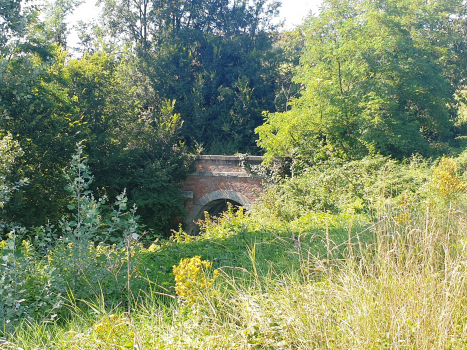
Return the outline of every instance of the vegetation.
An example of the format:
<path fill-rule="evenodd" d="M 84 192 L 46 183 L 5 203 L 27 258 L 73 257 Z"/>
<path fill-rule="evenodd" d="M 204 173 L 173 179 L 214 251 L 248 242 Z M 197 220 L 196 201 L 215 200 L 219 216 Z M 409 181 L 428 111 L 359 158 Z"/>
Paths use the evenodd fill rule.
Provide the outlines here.
<path fill-rule="evenodd" d="M 161 241 L 145 248 L 138 243 L 132 213 L 124 214 L 124 200 L 119 200 L 120 214 L 113 214 L 110 227 L 93 220 L 82 224 L 68 223 L 70 235 L 65 237 L 44 255 L 36 253 L 43 246 L 24 243 L 13 255 L 10 243 L 14 237 L 11 233 L 8 242 L 3 245 L 3 254 L 9 257 L 2 269 L 4 276 L 16 276 L 11 270 L 15 268 L 22 273 L 21 286 L 24 290 L 16 307 L 3 309 L 12 310 L 23 317 L 6 316 L 4 347 L 32 349 L 47 347 L 58 349 L 73 347 L 78 349 L 131 347 L 150 348 L 349 348 L 407 348 L 461 348 L 465 347 L 465 230 L 465 180 L 458 176 L 466 167 L 464 154 L 456 159 L 446 158 L 432 164 L 420 161 L 404 164 L 379 158 L 375 161 L 387 170 L 383 174 L 377 171 L 367 177 L 368 183 L 387 180 L 387 187 L 366 196 L 375 207 L 363 206 L 358 214 L 353 206 L 347 206 L 337 213 L 327 213 L 302 202 L 300 196 L 283 197 L 284 184 L 270 185 L 262 203 L 249 214 L 229 211 L 216 221 L 206 217 L 199 236 L 192 237 L 176 231 L 169 241 Z M 294 217 L 277 211 L 274 202 L 300 209 Z M 96 208 L 83 192 L 81 204 L 83 218 L 91 216 L 85 212 Z M 425 175 L 416 187 L 406 180 L 415 174 Z M 114 245 L 105 245 L 101 233 L 108 233 L 116 239 Z M 307 174 L 304 181 L 295 185 L 296 189 L 307 186 L 312 176 Z M 93 232 L 97 245 L 85 242 L 85 236 Z M 42 301 L 49 311 L 45 312 L 34 304 L 34 300 Z M 359 168 L 354 167 L 346 173 L 356 178 Z M 45 322 L 45 316 L 61 320 L 55 323 Z M 15 286 L 14 282 L 2 285 Z"/>
<path fill-rule="evenodd" d="M 266 151 L 266 157 L 270 160 L 274 157 L 290 157 L 308 164 L 334 157 L 345 159 L 358 159 L 368 154 L 378 153 L 400 159 L 418 153 L 427 156 L 438 156 L 460 145 L 457 137 L 463 135 L 458 113 L 460 93 L 464 83 L 464 65 L 465 55 L 461 52 L 465 44 L 465 4 L 461 1 L 375 1 L 367 0 L 345 1 L 332 0 L 324 2 L 320 15 L 309 19 L 303 27 L 304 50 L 294 76 L 295 81 L 304 87 L 302 95 L 291 102 L 292 109 L 284 113 L 269 114 L 265 124 L 257 129 L 260 137 L 260 144 Z"/>
<path fill-rule="evenodd" d="M 466 269 L 467 151 L 463 149 L 465 134 L 465 29 L 467 5 L 463 1 L 325 0 L 320 15 L 310 16 L 301 27 L 291 33 L 278 33 L 272 21 L 280 5 L 274 1 L 103 1 L 104 15 L 100 23 L 81 23 L 81 42 L 78 48 L 69 48 L 66 19 L 80 1 L 53 1 L 43 8 L 17 0 L 0 0 L 0 349 L 343 349 L 418 348 L 465 349 L 467 345 L 467 280 Z M 264 176 L 266 188 L 250 211 L 231 208 L 217 218 L 206 215 L 196 237 L 173 229 L 185 214 L 178 185 L 191 169 L 190 152 L 265 152 L 265 165 L 257 169 Z"/>
<path fill-rule="evenodd" d="M 97 179 L 107 178 L 107 183 L 96 181 L 93 189 L 96 194 L 114 197 L 126 188 L 130 201 L 137 203 L 146 225 L 159 234 L 169 230 L 171 219 L 184 213 L 177 185 L 186 175 L 190 163 L 179 135 L 182 122 L 180 116 L 174 113 L 172 104 L 167 102 L 158 110 L 143 110 L 140 97 L 143 92 L 136 89 L 135 85 L 125 77 L 132 73 L 126 61 L 104 53 L 98 53 L 67 62 L 63 52 L 56 48 L 45 61 L 36 56 L 27 60 L 20 58 L 7 62 L 4 85 L 2 92 L 2 109 L 5 116 L 0 122 L 3 129 L 9 131 L 21 145 L 24 154 L 13 166 L 12 172 L 30 178 L 30 184 L 15 195 L 5 213 L 9 220 L 25 226 L 41 225 L 50 220 L 55 222 L 68 213 L 66 209 L 67 202 L 63 172 L 74 150 L 76 142 L 83 141 L 90 157 L 90 164 Z M 25 86 L 18 87 L 17 74 Z M 36 73 L 32 76 L 28 74 L 30 70 Z M 32 213 L 25 217 L 24 212 Z"/>
<path fill-rule="evenodd" d="M 3 30 L 0 42 L 0 136 L 11 133 L 20 144 L 25 155 L 13 165 L 12 172 L 18 177 L 29 177 L 30 184 L 14 195 L 4 213 L 8 220 L 27 227 L 44 225 L 49 220 L 55 222 L 68 213 L 65 183 L 61 175 L 78 142 L 83 142 L 90 159 L 89 164 L 96 179 L 93 190 L 95 195 L 114 197 L 126 188 L 130 203 L 136 203 L 144 225 L 153 232 L 152 236 L 167 235 L 184 213 L 178 186 L 191 167 L 187 154 L 205 152 L 231 154 L 242 152 L 259 153 L 253 129 L 262 123 L 262 110 L 275 111 L 275 100 L 281 78 L 282 47 L 273 45 L 276 35 L 271 21 L 277 14 L 278 4 L 254 0 L 251 4 L 223 1 L 195 1 L 192 7 L 170 1 L 126 3 L 103 2 L 104 12 L 99 24 L 81 24 L 81 41 L 77 49 L 67 48 L 67 18 L 80 1 L 52 1 L 43 9 L 21 1 L 5 0 L 1 3 L 0 22 Z"/>

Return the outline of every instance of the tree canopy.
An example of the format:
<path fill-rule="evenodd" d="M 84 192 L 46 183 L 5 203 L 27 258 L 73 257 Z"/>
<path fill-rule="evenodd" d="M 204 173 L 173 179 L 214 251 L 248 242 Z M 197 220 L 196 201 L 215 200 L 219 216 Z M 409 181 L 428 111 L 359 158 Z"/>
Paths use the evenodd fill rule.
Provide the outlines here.
<path fill-rule="evenodd" d="M 54 223 L 67 214 L 66 182 L 62 176 L 78 141 L 82 143 L 95 179 L 92 188 L 96 196 L 113 197 L 126 189 L 129 201 L 136 204 L 143 224 L 154 232 L 165 233 L 185 215 L 179 186 L 190 168 L 189 150 L 216 153 L 259 152 L 255 142 L 254 128 L 262 123 L 262 110 L 274 111 L 276 88 L 280 79 L 277 69 L 281 62 L 281 50 L 274 46 L 275 34 L 271 20 L 277 13 L 278 3 L 261 0 L 249 1 L 163 1 L 147 2 L 103 1 L 104 13 L 99 23 L 79 25 L 87 32 L 81 34 L 80 57 L 73 57 L 67 52 L 69 28 L 66 20 L 81 0 L 59 0 L 47 2 L 44 8 L 33 8 L 25 12 L 25 1 L 1 0 L 2 52 L 0 60 L 0 137 L 10 134 L 21 146 L 24 154 L 9 167 L 10 179 L 29 177 L 29 184 L 14 193 L 2 213 L 6 220 L 29 227 L 46 223 L 49 218 Z"/>
<path fill-rule="evenodd" d="M 27 177 L 30 183 L 11 194 L 9 205 L 1 212 L 8 220 L 27 226 L 39 225 L 67 214 L 67 195 L 62 174 L 78 142 L 82 142 L 91 171 L 96 177 L 92 189 L 96 195 L 112 197 L 126 189 L 130 203 L 136 203 L 144 224 L 156 232 L 168 232 L 171 225 L 184 215 L 183 203 L 178 186 L 190 169 L 188 153 L 231 154 L 242 152 L 260 154 L 265 151 L 267 159 L 285 157 L 309 164 L 332 158 L 357 159 L 373 153 L 402 158 L 418 153 L 427 156 L 445 154 L 462 145 L 467 126 L 458 110 L 462 102 L 466 73 L 466 5 L 460 0 L 429 1 L 425 0 L 326 0 L 319 15 L 309 17 L 302 27 L 291 33 L 279 33 L 273 21 L 281 4 L 277 1 L 255 0 L 162 0 L 152 1 L 102 0 L 103 14 L 98 23 L 83 23 L 78 58 L 67 52 L 69 27 L 66 20 L 81 0 L 50 0 L 43 9 L 18 0 L 0 0 L 0 139 L 7 136 L 22 149 L 22 157 L 13 158 L 4 176 L 7 183 Z"/>
<path fill-rule="evenodd" d="M 463 1 L 455 0 L 436 1 L 414 0 L 325 0 L 320 15 L 309 17 L 302 28 L 305 42 L 304 52 L 294 75 L 295 81 L 303 86 L 301 96 L 290 103 L 291 111 L 269 114 L 264 125 L 257 128 L 260 139 L 259 144 L 264 148 L 269 159 L 276 156 L 293 157 L 310 163 L 332 157 L 347 159 L 358 158 L 374 152 L 401 158 L 417 153 L 427 156 L 448 152 L 461 132 L 457 112 L 459 101 L 459 93 L 465 83 L 466 41 L 465 31 L 466 7 Z"/>
<path fill-rule="evenodd" d="M 264 0 L 242 1 L 216 0 L 142 1 L 109 0 L 104 2 L 103 26 L 111 36 L 120 38 L 137 56 L 137 70 L 147 77 L 149 84 L 160 100 L 175 100 L 174 111 L 180 114 L 185 122 L 182 127 L 182 137 L 190 147 L 201 143 L 205 150 L 211 153 L 259 152 L 255 142 L 254 128 L 262 123 L 262 110 L 275 111 L 274 99 L 280 77 L 276 69 L 282 60 L 281 51 L 272 47 L 275 37 L 272 19 L 276 16 L 279 3 L 275 1 L 269 2 Z"/>

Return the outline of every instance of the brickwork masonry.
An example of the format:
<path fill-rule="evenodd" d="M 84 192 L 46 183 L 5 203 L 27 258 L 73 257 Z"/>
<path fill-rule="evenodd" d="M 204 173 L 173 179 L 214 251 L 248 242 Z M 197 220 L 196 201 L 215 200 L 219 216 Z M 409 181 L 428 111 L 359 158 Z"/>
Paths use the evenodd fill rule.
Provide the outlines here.
<path fill-rule="evenodd" d="M 196 171 L 188 176 L 181 186 L 186 201 L 187 219 L 185 225 L 185 231 L 190 234 L 194 232 L 196 228 L 193 222 L 204 217 L 204 211 L 214 202 L 222 199 L 236 203 L 242 206 L 247 207 L 256 201 L 256 199 L 263 189 L 262 178 L 249 173 L 247 169 L 241 166 L 242 162 L 239 156 L 227 156 L 209 155 L 207 156 L 197 156 L 195 159 Z M 251 156 L 246 161 L 251 165 L 259 165 L 263 158 Z"/>

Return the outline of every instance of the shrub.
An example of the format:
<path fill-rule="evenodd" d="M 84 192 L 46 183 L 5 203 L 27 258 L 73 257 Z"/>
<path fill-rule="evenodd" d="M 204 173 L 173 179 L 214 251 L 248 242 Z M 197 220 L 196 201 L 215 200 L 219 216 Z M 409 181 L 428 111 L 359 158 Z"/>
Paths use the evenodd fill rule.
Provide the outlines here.
<path fill-rule="evenodd" d="M 377 211 L 383 209 L 418 205 L 426 197 L 427 185 L 431 178 L 429 163 L 421 158 L 417 157 L 401 162 L 383 156 L 370 156 L 361 160 L 344 163 L 324 163 L 307 169 L 297 176 L 286 178 L 277 184 L 270 184 L 261 198 L 257 209 L 274 217 L 278 217 L 290 221 L 305 215 L 311 211 L 319 211 L 333 213 L 342 213 L 347 211 L 378 216 Z"/>
<path fill-rule="evenodd" d="M 0 140 L 0 210 L 2 210 L 4 206 L 10 199 L 11 193 L 27 183 L 29 179 L 23 179 L 17 182 L 11 182 L 9 178 L 10 176 L 11 168 L 16 158 L 22 156 L 23 152 L 19 145 L 17 141 L 13 141 L 11 134 L 8 134 L 1 139 Z M 6 224 L 1 222 L 0 222 L 0 224 Z"/>
<path fill-rule="evenodd" d="M 432 187 L 439 195 L 442 198 L 449 201 L 455 199 L 458 195 L 466 191 L 467 186 L 460 177 L 457 176 L 458 168 L 456 162 L 452 159 L 443 157 L 439 162 L 439 163 L 434 169 L 432 181 Z"/>
<path fill-rule="evenodd" d="M 62 218 L 56 229 L 54 225 L 34 229 L 36 235 L 32 245 L 25 240 L 21 246 L 17 246 L 17 235 L 25 236 L 25 230 L 11 229 L 7 241 L 2 241 L 2 264 L 0 268 L 0 320 L 4 331 L 8 331 L 21 320 L 39 317 L 45 320 L 55 317 L 57 312 L 63 310 L 65 296 L 71 297 L 71 301 L 82 300 L 91 300 L 103 294 L 109 300 L 131 302 L 132 287 L 136 292 L 144 281 L 137 279 L 129 283 L 138 273 L 138 255 L 142 247 L 136 244 L 139 237 L 136 209 L 127 210 L 125 192 L 117 197 L 116 206 L 107 217 L 102 217 L 100 211 L 105 199 L 95 200 L 89 189 L 92 179 L 82 152 L 82 148 L 79 144 L 65 176 L 68 181 L 67 189 L 72 196 L 68 208 L 72 211 L 69 218 Z"/>
<path fill-rule="evenodd" d="M 2 260 L 0 267 L 0 331 L 11 331 L 20 321 L 31 320 L 36 317 L 46 320 L 54 319 L 58 310 L 62 305 L 63 300 L 62 293 L 66 292 L 66 286 L 63 278 L 56 269 L 38 256 L 32 245 L 25 240 L 18 247 L 16 230 L 12 229 L 9 233 L 6 241 L 0 241 L 0 253 Z"/>

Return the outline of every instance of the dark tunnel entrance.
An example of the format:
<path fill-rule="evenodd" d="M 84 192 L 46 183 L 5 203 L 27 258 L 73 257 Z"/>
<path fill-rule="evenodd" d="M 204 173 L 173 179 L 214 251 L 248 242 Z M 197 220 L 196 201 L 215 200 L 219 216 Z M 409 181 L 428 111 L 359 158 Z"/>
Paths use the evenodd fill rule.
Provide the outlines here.
<path fill-rule="evenodd" d="M 226 199 L 220 199 L 213 201 L 205 205 L 201 212 L 202 214 L 201 220 L 203 217 L 204 219 L 204 212 L 209 212 L 207 213 L 211 216 L 219 217 L 221 214 L 229 209 L 229 205 L 231 205 L 235 211 L 236 210 L 243 205 L 241 205 L 241 204 L 232 200 Z"/>
<path fill-rule="evenodd" d="M 219 217 L 223 212 L 227 211 L 230 205 L 232 205 L 234 210 L 238 209 L 239 207 L 243 207 L 248 210 L 250 207 L 251 203 L 243 194 L 233 191 L 221 191 L 212 192 L 204 196 L 194 205 L 189 214 L 185 226 L 185 232 L 191 235 L 195 235 L 199 234 L 199 226 L 195 224 L 197 221 L 204 219 L 206 211 L 212 217 Z"/>
<path fill-rule="evenodd" d="M 228 211 L 230 205 L 235 212 L 238 208 L 243 206 L 241 204 L 235 201 L 228 199 L 218 199 L 205 204 L 198 214 L 194 221 L 198 223 L 198 220 L 204 220 L 206 211 L 210 217 L 221 217 L 222 213 Z M 198 235 L 200 231 L 198 224 L 193 229 L 191 235 Z"/>

